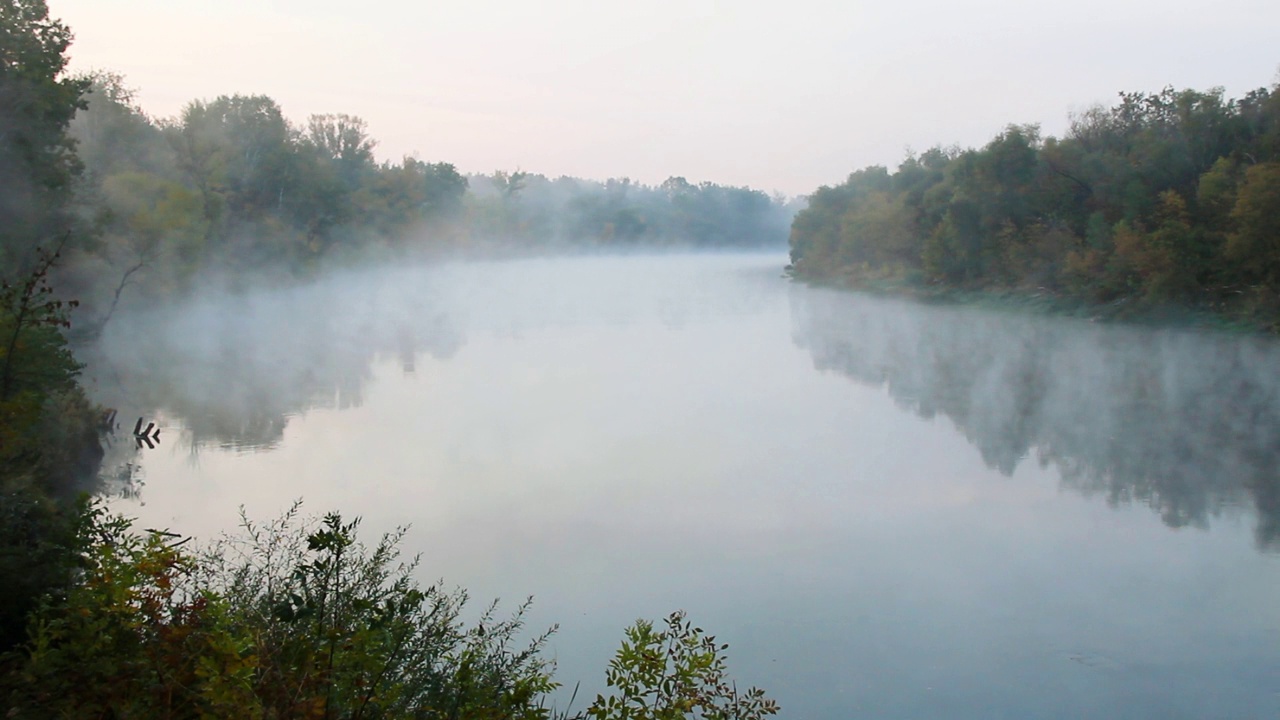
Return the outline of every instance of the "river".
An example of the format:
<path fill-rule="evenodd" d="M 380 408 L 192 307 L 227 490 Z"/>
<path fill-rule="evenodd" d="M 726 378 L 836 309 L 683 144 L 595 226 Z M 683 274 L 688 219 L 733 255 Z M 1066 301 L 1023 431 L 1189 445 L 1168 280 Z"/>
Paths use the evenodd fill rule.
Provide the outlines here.
<path fill-rule="evenodd" d="M 240 507 L 253 519 L 274 518 L 300 497 L 308 512 L 361 516 L 368 534 L 409 524 L 403 548 L 422 555 L 422 579 L 466 587 L 478 603 L 500 596 L 508 608 L 533 594 L 532 628 L 561 624 L 549 647 L 563 683 L 582 682 L 576 710 L 603 688 L 603 669 L 630 621 L 682 609 L 729 646 L 729 669 L 740 685 L 760 685 L 794 718 L 1270 718 L 1280 715 L 1280 349 L 1271 340 L 921 304 L 807 287 L 783 278 L 784 254 L 654 255 L 483 262 L 349 271 L 298 287 L 216 293 L 112 321 L 85 375 L 94 394 L 128 419 L 107 456 L 112 505 L 141 524 L 206 538 L 235 527 Z M 160 425 L 159 446 L 138 449 L 127 435 L 139 415 Z"/>

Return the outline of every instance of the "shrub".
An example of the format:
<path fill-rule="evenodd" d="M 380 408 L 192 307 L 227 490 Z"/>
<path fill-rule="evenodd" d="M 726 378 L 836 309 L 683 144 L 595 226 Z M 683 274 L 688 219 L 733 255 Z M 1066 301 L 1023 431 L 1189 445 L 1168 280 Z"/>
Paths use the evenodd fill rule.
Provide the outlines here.
<path fill-rule="evenodd" d="M 756 720 L 778 713 L 778 704 L 754 686 L 741 694 L 727 676 L 724 652 L 728 647 L 689 622 L 682 610 L 667 617 L 665 630 L 655 630 L 651 621 L 639 620 L 626 631 L 626 637 L 606 673 L 607 684 L 617 692 L 609 696 L 600 695 L 586 712 L 593 720 L 680 720 L 693 717 L 709 720 Z"/>
<path fill-rule="evenodd" d="M 510 619 L 495 620 L 495 604 L 470 628 L 459 619 L 467 595 L 415 584 L 411 576 L 416 561 L 400 562 L 397 545 L 403 533 L 387 534 L 371 549 L 356 540 L 357 522 L 345 523 L 334 513 L 312 528 L 298 520 L 296 507 L 279 520 L 261 527 L 245 520 L 243 537 L 225 539 L 204 550 L 189 551 L 169 532 L 135 533 L 127 520 L 107 515 L 100 505 L 90 508 L 85 528 L 90 539 L 83 580 L 64 600 L 51 602 L 33 617 L 28 653 L 8 657 L 9 717 L 482 718 L 546 718 L 542 698 L 554 688 L 549 663 L 538 654 L 549 632 L 520 648 L 513 647 L 527 602 Z"/>
<path fill-rule="evenodd" d="M 242 518 L 242 532 L 193 551 L 180 536 L 156 530 L 134 531 L 129 520 L 108 514 L 100 503 L 86 504 L 78 525 L 79 575 L 64 594 L 48 596 L 29 622 L 29 645 L 0 658 L 0 715 L 9 718 L 88 717 L 125 718 L 381 719 L 474 720 L 568 720 L 544 707 L 547 694 L 556 688 L 551 665 L 540 653 L 553 629 L 519 644 L 528 599 L 507 619 L 498 619 L 495 601 L 472 626 L 461 621 L 466 592 L 419 586 L 412 578 L 418 559 L 401 561 L 398 549 L 403 529 L 383 536 L 370 548 L 357 540 L 358 521 L 346 522 L 335 512 L 318 521 L 301 520 L 297 503 L 279 519 L 260 525 Z M 660 632 L 644 620 L 631 627 L 605 678 L 618 694 L 602 697 L 572 720 L 757 720 L 777 713 L 777 705 L 754 687 L 740 694 L 725 673 L 724 649 L 677 611 Z"/>

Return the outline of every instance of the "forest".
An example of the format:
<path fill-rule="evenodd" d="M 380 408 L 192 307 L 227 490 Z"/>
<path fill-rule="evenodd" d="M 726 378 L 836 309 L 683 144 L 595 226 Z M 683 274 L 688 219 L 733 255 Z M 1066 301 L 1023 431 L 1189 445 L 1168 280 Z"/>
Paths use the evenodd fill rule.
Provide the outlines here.
<path fill-rule="evenodd" d="M 621 177 L 604 181 L 545 176 L 519 170 L 467 176 L 448 163 L 406 157 L 397 162 L 377 162 L 365 121 L 347 114 L 314 115 L 295 125 L 271 97 L 234 95 L 190 102 L 178 117 L 153 119 L 134 103 L 134 94 L 119 75 L 100 72 L 70 80 L 81 94 L 67 128 L 69 193 L 68 219 L 74 250 L 58 280 L 63 290 L 100 311 L 95 322 L 108 317 L 121 298 L 150 301 L 183 293 L 212 275 L 240 280 L 257 275 L 308 277 L 323 267 L 404 254 L 435 257 L 511 255 L 663 247 L 707 249 L 783 247 L 794 210 L 788 200 L 755 190 L 673 177 L 654 188 Z M 10 254 L 30 249 L 20 246 L 5 249 Z"/>
<path fill-rule="evenodd" d="M 61 295 L 78 299 L 81 331 L 96 333 L 122 302 L 153 303 L 184 294 L 200 283 L 310 277 L 323 268 L 407 254 L 419 257 L 482 257 L 646 248 L 730 249 L 783 247 L 798 202 L 756 190 L 672 177 L 655 187 L 616 177 L 603 181 L 547 176 L 520 170 L 464 175 L 448 162 L 425 162 L 414 157 L 378 162 L 365 120 L 348 114 L 313 115 L 296 124 L 272 98 L 259 95 L 232 95 L 190 102 L 176 118 L 152 118 L 135 102 L 135 92 L 120 75 L 104 71 L 64 78 L 62 53 L 52 53 L 47 37 L 22 60 L 44 78 L 13 94 L 31 101 L 7 106 L 3 122 L 14 130 L 3 150 L 5 197 L 0 219 L 10 230 L 0 237 L 0 262 L 12 271 L 32 267 L 40 248 L 62 251 L 51 271 Z"/>
<path fill-rule="evenodd" d="M 1064 138 L 1043 137 L 1037 125 L 1009 125 L 981 149 L 936 148 L 908 156 L 893 173 L 881 165 L 856 170 L 839 186 L 818 188 L 795 219 L 790 238 L 794 274 L 801 278 L 867 288 L 889 288 L 927 294 L 963 292 L 1009 293 L 1110 316 L 1169 315 L 1170 311 L 1210 315 L 1274 330 L 1280 329 L 1280 85 L 1230 100 L 1220 87 L 1206 91 L 1165 89 L 1158 92 L 1122 92 L 1114 107 L 1096 106 L 1073 115 Z"/>
<path fill-rule="evenodd" d="M 435 257 L 484 256 L 666 247 L 709 249 L 783 247 L 795 203 L 754 190 L 671 178 L 655 188 L 623 178 L 597 181 L 517 171 L 465 176 L 451 164 L 407 157 L 398 162 L 378 162 L 364 120 L 347 114 L 315 115 L 296 126 L 269 97 L 236 95 L 191 102 L 177 118 L 153 119 L 133 103 L 133 93 L 118 74 L 98 73 L 68 80 L 79 94 L 67 126 L 62 174 L 66 201 L 62 220 L 70 242 L 58 272 L 58 286 L 84 303 L 83 315 L 92 326 L 104 322 L 121 302 L 151 302 L 179 295 L 212 277 L 241 281 L 256 276 L 309 277 L 323 267 L 404 254 Z M 10 236 L 0 249 L 11 265 L 33 251 L 36 238 Z"/>

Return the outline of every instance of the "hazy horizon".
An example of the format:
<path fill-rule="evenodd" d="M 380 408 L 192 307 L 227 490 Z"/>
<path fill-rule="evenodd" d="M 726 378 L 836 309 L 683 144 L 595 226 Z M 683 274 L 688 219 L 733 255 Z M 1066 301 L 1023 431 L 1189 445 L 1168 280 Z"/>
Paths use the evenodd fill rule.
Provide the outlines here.
<path fill-rule="evenodd" d="M 51 0 L 50 13 L 73 29 L 70 71 L 106 70 L 122 73 L 147 113 L 173 117 L 188 101 L 238 93 L 271 95 L 295 123 L 314 113 L 350 113 L 366 119 L 382 161 L 410 156 L 453 163 L 465 174 L 509 170 L 600 179 L 625 176 L 650 185 L 672 176 L 799 195 L 842 180 L 855 169 L 876 163 L 895 167 L 909 148 L 982 145 L 1009 123 L 1039 123 L 1047 134 L 1060 135 L 1071 111 L 1114 102 L 1117 92 L 1222 86 L 1232 98 L 1276 81 L 1280 6 L 1254 1 L 1114 4 L 1092 0 L 1066 14 L 995 0 L 964 7 L 927 1 L 889 6 L 808 1 L 784 6 L 763 3 L 665 2 L 620 6 L 565 0 L 536 5 L 495 2 L 417 4 L 388 0 L 359 4 L 281 0 L 267 4 L 230 0 L 215 5 L 187 0 Z"/>

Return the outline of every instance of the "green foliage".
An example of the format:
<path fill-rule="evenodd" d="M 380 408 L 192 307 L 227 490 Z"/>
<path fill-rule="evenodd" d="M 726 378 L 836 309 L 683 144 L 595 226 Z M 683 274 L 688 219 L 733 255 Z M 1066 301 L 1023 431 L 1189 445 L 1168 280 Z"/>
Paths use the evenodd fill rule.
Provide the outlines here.
<path fill-rule="evenodd" d="M 4 588 L 0 602 L 0 653 L 22 640 L 25 617 L 43 595 L 60 592 L 70 584 L 76 556 L 74 496 L 95 473 L 103 453 L 100 445 L 101 411 L 90 402 L 75 380 L 81 368 L 69 350 L 61 330 L 68 326 L 67 311 L 74 304 L 55 299 L 47 278 L 59 252 L 41 252 L 41 261 L 29 275 L 14 284 L 0 283 L 0 587 Z"/>
<path fill-rule="evenodd" d="M 28 652 L 8 656 L 9 717 L 506 718 L 548 718 L 541 699 L 555 687 L 548 662 L 539 655 L 547 634 L 516 647 L 526 603 L 509 619 L 497 619 L 492 605 L 472 627 L 460 621 L 466 594 L 419 587 L 411 576 L 417 562 L 400 562 L 396 547 L 402 533 L 384 536 L 374 547 L 364 547 L 356 537 L 357 524 L 330 513 L 317 526 L 301 527 L 295 509 L 266 527 L 244 521 L 244 534 L 192 552 L 172 533 L 153 531 L 140 534 L 96 504 L 87 511 L 81 535 L 84 545 L 82 580 L 62 598 L 54 598 L 32 618 Z"/>
<path fill-rule="evenodd" d="M 83 107 L 81 96 L 88 84 L 82 80 L 60 78 L 66 63 L 64 53 L 72 38 L 67 26 L 49 18 L 45 0 L 0 0 L 0 129 L 0 254 L 0 267 L 13 268 L 34 245 L 63 234 L 72 222 L 66 211 L 73 179 L 81 169 L 65 131 L 76 110 Z"/>
<path fill-rule="evenodd" d="M 521 629 L 526 603 L 510 619 L 498 620 L 492 605 L 473 628 L 466 628 L 459 618 L 467 599 L 465 593 L 449 593 L 436 586 L 421 589 L 411 577 L 418 561 L 400 562 L 397 547 L 403 532 L 386 535 L 370 549 L 358 543 L 355 533 L 358 522 L 344 523 L 336 513 L 326 516 L 319 527 L 303 534 L 294 530 L 296 509 L 266 528 L 245 521 L 242 537 L 224 540 L 201 555 L 201 585 L 223 597 L 235 610 L 240 633 L 253 636 L 258 665 L 253 690 L 268 711 L 286 716 L 318 702 L 330 717 L 544 717 L 535 702 L 553 687 L 548 664 L 537 655 L 548 635 L 538 636 L 522 649 L 511 646 Z"/>
<path fill-rule="evenodd" d="M 81 169 L 66 131 L 88 85 L 86 80 L 62 78 L 71 33 L 64 24 L 49 18 L 45 0 L 0 0 L 0 325 L 0 517 L 0 583 L 5 597 L 0 614 L 0 650 L 18 640 L 21 619 L 42 593 L 53 591 L 66 582 L 70 507 L 57 502 L 98 462 L 97 414 L 74 381 L 81 368 L 68 349 L 62 331 L 69 326 L 68 313 L 77 303 L 57 298 L 49 282 L 54 266 L 73 234 L 72 185 Z"/>
<path fill-rule="evenodd" d="M 607 685 L 615 690 L 610 696 L 599 695 L 585 715 L 596 720 L 682 720 L 686 718 L 705 718 L 709 720 L 755 720 L 778 713 L 778 705 L 760 690 L 753 687 L 741 693 L 727 676 L 724 652 L 728 647 L 690 623 L 681 610 L 667 617 L 665 630 L 656 630 L 650 621 L 640 620 L 626 630 L 626 637 L 606 673 Z"/>
<path fill-rule="evenodd" d="M 384 718 L 541 720 L 554 716 L 545 706 L 547 694 L 558 687 L 541 652 L 552 630 L 520 643 L 528 600 L 506 619 L 497 618 L 495 602 L 471 625 L 461 620 L 467 594 L 420 586 L 412 578 L 418 561 L 400 561 L 401 530 L 367 547 L 357 539 L 358 521 L 346 522 L 334 512 L 317 522 L 300 520 L 297 504 L 279 519 L 262 525 L 243 520 L 241 533 L 192 551 L 184 538 L 160 530 L 135 531 L 128 520 L 109 514 L 100 503 L 91 503 L 56 533 L 38 529 L 36 534 L 65 543 L 55 554 L 59 585 L 28 620 L 29 640 L 21 650 L 0 655 L 0 698 L 10 718 L 81 717 L 154 718 Z M 605 676 L 616 694 L 599 698 L 580 718 L 754 720 L 778 713 L 776 704 L 755 687 L 740 693 L 726 674 L 725 646 L 676 612 L 661 632 L 643 620 L 632 626 Z M 39 513 L 19 517 L 11 512 L 0 531 L 39 521 Z"/>
<path fill-rule="evenodd" d="M 1230 216 L 1234 228 L 1226 247 L 1226 256 L 1244 279 L 1264 283 L 1274 289 L 1280 289 L 1280 161 L 1253 165 L 1246 171 Z"/>
<path fill-rule="evenodd" d="M 60 331 L 69 327 L 68 312 L 78 303 L 57 299 L 49 282 L 49 274 L 60 255 L 60 249 L 50 252 L 37 248 L 41 260 L 30 273 L 15 284 L 0 281 L 0 403 L 8 403 L 23 395 L 33 396 L 39 401 L 52 392 L 71 389 L 81 367 L 73 358 Z"/>
<path fill-rule="evenodd" d="M 1259 89 L 1238 100 L 1227 100 L 1220 88 L 1206 92 L 1166 89 L 1158 93 L 1122 93 L 1116 107 L 1094 107 L 1074 117 L 1067 137 L 1042 139 L 1036 126 L 1010 126 L 982 149 L 959 152 L 937 148 L 903 162 L 893 175 L 878 167 L 855 172 L 839 187 L 818 189 L 792 225 L 792 262 L 799 277 L 862 280 L 920 275 L 930 284 L 944 288 L 1016 290 L 1094 302 L 1134 301 L 1137 308 L 1176 302 L 1251 316 L 1256 321 L 1279 326 L 1280 267 L 1275 258 L 1276 217 L 1280 217 L 1280 172 L 1280 89 Z"/>
<path fill-rule="evenodd" d="M 99 326 L 111 317 L 126 288 L 151 301 L 189 289 L 203 272 L 215 269 L 233 276 L 307 274 L 323 264 L 405 250 L 427 253 L 549 252 L 585 247 L 686 246 L 701 248 L 763 247 L 784 242 L 793 211 L 785 201 L 754 190 L 672 178 L 658 187 L 643 186 L 626 178 L 598 182 L 506 171 L 466 178 L 451 163 L 427 163 L 411 157 L 377 164 L 365 120 L 345 114 L 314 115 L 303 126 L 291 123 L 273 99 L 263 96 L 230 95 L 188 104 L 177 118 L 154 121 L 133 104 L 133 95 L 118 75 L 98 73 L 83 79 L 90 87 L 88 106 L 71 128 L 84 153 L 87 172 L 77 197 L 83 213 L 93 219 L 97 234 L 88 253 L 77 258 L 82 282 L 74 289 L 92 305 Z"/>
<path fill-rule="evenodd" d="M 44 597 L 66 592 L 73 585 L 78 573 L 80 549 L 77 527 L 78 511 L 64 503 L 55 502 L 36 486 L 8 475 L 0 494 L 0 579 L 5 589 L 0 595 L 0 654 L 26 641 L 27 616 Z"/>
<path fill-rule="evenodd" d="M 31 273 L 16 284 L 0 283 L 0 486 L 29 484 L 55 494 L 70 489 L 74 482 L 93 472 L 100 455 L 98 440 L 98 411 L 89 402 L 75 380 L 82 368 L 68 348 L 62 330 L 70 325 L 66 315 L 77 303 L 56 299 L 47 278 L 60 253 L 39 251 L 41 261 Z"/>
<path fill-rule="evenodd" d="M 191 590 L 185 582 L 195 567 L 191 557 L 182 552 L 169 533 L 151 532 L 143 536 L 130 532 L 128 521 L 107 515 L 100 505 L 86 511 L 83 528 L 82 579 L 62 598 L 53 598 L 32 619 L 27 653 L 8 656 L 9 717 L 204 717 L 240 715 L 240 708 L 250 708 L 248 686 L 253 656 L 241 651 L 240 640 L 228 632 L 225 605 L 217 598 Z"/>

